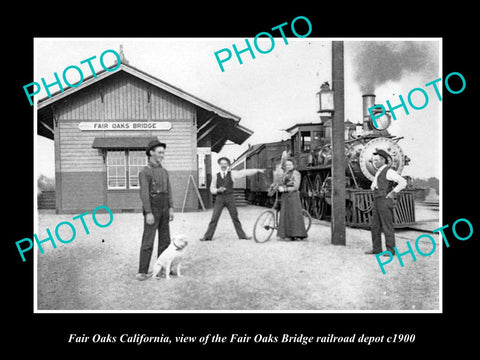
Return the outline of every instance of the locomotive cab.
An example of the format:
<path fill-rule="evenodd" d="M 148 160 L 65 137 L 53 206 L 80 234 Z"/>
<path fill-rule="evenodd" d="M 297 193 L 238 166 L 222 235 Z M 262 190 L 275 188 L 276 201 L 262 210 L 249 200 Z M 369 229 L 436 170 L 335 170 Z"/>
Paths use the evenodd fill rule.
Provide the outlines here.
<path fill-rule="evenodd" d="M 290 155 L 296 158 L 298 167 L 301 168 L 314 165 L 314 153 L 326 144 L 324 125 L 320 123 L 300 123 L 302 124 L 297 124 L 285 130 L 291 134 L 290 143 L 290 147 L 291 151 Z"/>
<path fill-rule="evenodd" d="M 331 120 L 327 120 L 321 123 L 299 123 L 285 130 L 291 134 L 290 145 L 291 152 L 290 155 L 296 158 L 298 163 L 298 168 L 303 168 L 327 164 L 319 158 L 319 153 L 324 146 L 331 143 Z M 355 133 L 356 125 L 349 121 L 345 121 L 345 140 L 351 139 Z"/>
<path fill-rule="evenodd" d="M 323 124 L 313 123 L 304 123 L 300 124 L 297 124 L 285 130 L 291 135 L 290 141 L 292 152 L 294 156 L 301 153 L 309 153 L 314 149 L 325 144 L 325 135 L 324 128 Z"/>

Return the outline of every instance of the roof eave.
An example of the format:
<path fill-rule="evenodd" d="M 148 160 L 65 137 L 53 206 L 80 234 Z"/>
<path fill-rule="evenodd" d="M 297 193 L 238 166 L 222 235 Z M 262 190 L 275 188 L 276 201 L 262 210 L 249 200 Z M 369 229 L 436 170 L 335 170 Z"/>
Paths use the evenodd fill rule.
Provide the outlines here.
<path fill-rule="evenodd" d="M 85 79 L 82 84 L 76 87 L 68 87 L 62 92 L 59 91 L 50 97 L 46 97 L 39 100 L 37 105 L 37 109 L 40 110 L 62 99 L 75 93 L 80 90 L 104 79 L 119 71 L 124 71 L 145 81 L 155 86 L 173 94 L 195 105 L 207 110 L 215 112 L 219 116 L 232 119 L 237 122 L 242 118 L 238 116 L 186 92 L 181 89 L 167 83 L 131 66 L 122 63 L 119 68 L 113 71 L 102 70 L 97 73 L 96 76 L 91 76 Z"/>

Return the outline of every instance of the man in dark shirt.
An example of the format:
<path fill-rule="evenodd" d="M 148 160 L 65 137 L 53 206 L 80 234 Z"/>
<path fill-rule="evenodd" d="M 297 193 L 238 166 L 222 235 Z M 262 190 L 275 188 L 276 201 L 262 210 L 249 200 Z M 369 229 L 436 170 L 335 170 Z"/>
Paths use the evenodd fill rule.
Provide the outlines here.
<path fill-rule="evenodd" d="M 152 140 L 148 145 L 146 152 L 148 159 L 148 165 L 139 173 L 140 193 L 140 197 L 143 205 L 144 223 L 144 229 L 140 253 L 139 272 L 136 277 L 139 280 L 146 280 L 152 275 L 148 273 L 149 264 L 151 259 L 156 230 L 158 229 L 158 246 L 157 257 L 170 245 L 170 238 L 169 221 L 173 221 L 173 204 L 171 187 L 167 170 L 161 166 L 167 145 L 156 140 Z"/>

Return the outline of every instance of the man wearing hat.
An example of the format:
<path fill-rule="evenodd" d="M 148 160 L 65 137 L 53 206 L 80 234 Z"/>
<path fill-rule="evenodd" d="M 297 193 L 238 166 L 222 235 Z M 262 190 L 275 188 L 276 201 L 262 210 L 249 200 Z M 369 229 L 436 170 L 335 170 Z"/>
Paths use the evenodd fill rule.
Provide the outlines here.
<path fill-rule="evenodd" d="M 217 162 L 220 165 L 221 171 L 214 176 L 210 186 L 210 190 L 212 194 L 216 194 L 216 198 L 213 210 L 212 217 L 205 235 L 199 240 L 204 241 L 208 241 L 212 240 L 220 216 L 224 207 L 227 207 L 235 228 L 238 238 L 248 240 L 252 237 L 246 235 L 238 218 L 238 214 L 235 201 L 233 186 L 234 181 L 243 177 L 253 175 L 259 172 L 264 172 L 264 169 L 255 169 L 233 170 L 229 169 L 231 163 L 229 159 L 225 157 L 220 157 Z"/>
<path fill-rule="evenodd" d="M 156 231 L 158 230 L 158 244 L 157 257 L 170 245 L 170 238 L 169 221 L 173 221 L 173 206 L 172 193 L 168 173 L 166 169 L 162 167 L 162 163 L 165 153 L 166 145 L 158 140 L 152 140 L 148 145 L 146 151 L 148 158 L 148 164 L 139 172 L 140 196 L 143 205 L 144 225 L 140 254 L 139 271 L 136 277 L 139 281 L 149 279 L 148 270 L 151 258 Z"/>
<path fill-rule="evenodd" d="M 393 223 L 393 209 L 395 205 L 397 194 L 407 186 L 407 181 L 394 170 L 390 168 L 391 157 L 386 151 L 377 149 L 373 156 L 373 166 L 377 169 L 375 177 L 371 185 L 374 197 L 374 205 L 372 211 L 372 215 L 371 232 L 373 247 L 371 251 L 367 251 L 366 254 L 377 254 L 382 252 L 381 233 L 383 229 L 385 236 L 386 250 L 394 254 L 395 238 Z M 392 185 L 396 182 L 396 186 Z"/>

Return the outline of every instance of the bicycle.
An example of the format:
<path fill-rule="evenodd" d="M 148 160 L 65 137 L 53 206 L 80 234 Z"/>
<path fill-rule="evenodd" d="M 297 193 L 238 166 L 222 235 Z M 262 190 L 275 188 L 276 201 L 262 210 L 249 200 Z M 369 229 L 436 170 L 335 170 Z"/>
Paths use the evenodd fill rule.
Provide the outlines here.
<path fill-rule="evenodd" d="M 274 230 L 277 230 L 279 225 L 279 209 L 278 188 L 269 191 L 269 196 L 273 196 L 272 192 L 274 192 L 275 198 L 274 204 L 271 209 L 267 209 L 260 214 L 257 219 L 254 226 L 253 236 L 255 241 L 259 243 L 263 243 L 269 240 Z M 312 219 L 310 215 L 306 209 L 302 209 L 302 213 L 305 225 L 307 233 L 311 227 Z"/>

